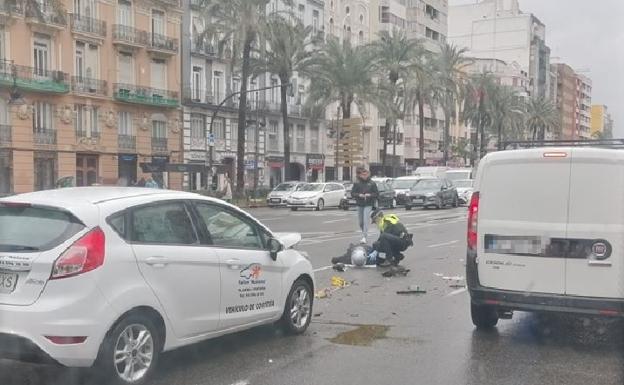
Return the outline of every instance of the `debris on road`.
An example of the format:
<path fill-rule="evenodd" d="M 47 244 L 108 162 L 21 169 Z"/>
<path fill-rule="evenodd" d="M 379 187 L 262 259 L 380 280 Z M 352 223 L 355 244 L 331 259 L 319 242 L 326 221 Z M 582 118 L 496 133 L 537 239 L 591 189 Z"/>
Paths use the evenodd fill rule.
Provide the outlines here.
<path fill-rule="evenodd" d="M 340 272 L 345 272 L 347 269 L 346 265 L 343 263 L 337 263 L 333 265 L 333 269 Z"/>
<path fill-rule="evenodd" d="M 382 276 L 387 278 L 391 277 L 402 276 L 406 276 L 409 272 L 410 270 L 405 268 L 405 267 L 398 265 L 400 266 L 391 266 L 389 270 L 382 272 Z"/>
<path fill-rule="evenodd" d="M 326 298 L 331 296 L 331 289 L 327 288 L 325 288 L 315 292 L 315 298 L 322 299 L 322 298 Z"/>
<path fill-rule="evenodd" d="M 408 294 L 423 294 L 427 293 L 427 291 L 422 289 L 417 285 L 412 285 L 408 286 L 407 290 L 398 291 L 395 293 L 401 295 Z"/>
<path fill-rule="evenodd" d="M 321 312 L 317 312 L 319 313 L 315 313 L 314 316 L 314 317 L 318 317 L 322 316 L 323 313 Z"/>
<path fill-rule="evenodd" d="M 337 276 L 332 276 L 331 279 L 331 284 L 333 287 L 340 288 L 344 288 L 349 286 L 350 285 L 348 281 L 347 282 L 344 278 Z"/>
<path fill-rule="evenodd" d="M 331 283 L 331 287 L 324 288 L 317 291 L 314 293 L 315 298 L 321 299 L 330 297 L 333 292 L 347 287 L 355 283 L 352 281 L 350 282 L 341 277 L 337 276 L 332 276 L 330 281 Z"/>

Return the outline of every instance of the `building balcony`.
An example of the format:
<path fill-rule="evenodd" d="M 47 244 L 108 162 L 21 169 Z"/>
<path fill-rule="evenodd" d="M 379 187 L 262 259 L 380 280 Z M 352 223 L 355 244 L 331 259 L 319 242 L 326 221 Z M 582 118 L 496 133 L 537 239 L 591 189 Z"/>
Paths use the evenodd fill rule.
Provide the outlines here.
<path fill-rule="evenodd" d="M 10 125 L 0 124 L 0 147 L 6 147 L 11 146 L 12 142 L 12 128 Z"/>
<path fill-rule="evenodd" d="M 100 131 L 95 131 L 87 132 L 89 131 L 82 129 L 80 129 L 75 131 L 75 135 L 77 139 L 83 138 L 92 139 L 96 139 L 96 140 L 101 138 L 101 134 Z"/>
<path fill-rule="evenodd" d="M 179 105 L 178 94 L 175 92 L 133 85 L 116 83 L 114 86 L 113 95 L 114 99 L 122 102 L 152 106 L 174 108 Z"/>
<path fill-rule="evenodd" d="M 22 2 L 4 0 L 0 0 L 0 14 L 11 16 L 24 15 L 23 6 Z"/>
<path fill-rule="evenodd" d="M 122 134 L 118 135 L 118 150 L 135 151 L 136 149 L 136 137 L 131 135 L 120 135 Z"/>
<path fill-rule="evenodd" d="M 218 51 L 214 45 L 207 42 L 201 41 L 196 40 L 198 39 L 192 39 L 191 44 L 191 54 L 197 56 L 208 58 L 218 58 Z"/>
<path fill-rule="evenodd" d="M 33 131 L 33 140 L 34 144 L 39 145 L 55 145 L 57 142 L 57 131 L 53 129 L 38 128 Z"/>
<path fill-rule="evenodd" d="M 213 97 L 211 93 L 206 90 L 193 87 L 185 87 L 183 90 L 183 103 L 187 105 L 204 105 L 213 104 Z"/>
<path fill-rule="evenodd" d="M 72 76 L 72 91 L 78 93 L 88 94 L 100 96 L 107 96 L 107 82 L 103 80 L 77 76 Z"/>
<path fill-rule="evenodd" d="M 107 27 L 106 22 L 101 20 L 85 16 L 74 14 L 70 14 L 70 20 L 72 32 L 85 35 L 89 37 L 94 37 L 102 39 L 106 37 Z"/>
<path fill-rule="evenodd" d="M 132 48 L 139 48 L 146 47 L 148 43 L 148 33 L 145 31 L 139 30 L 131 26 L 124 25 L 118 24 L 113 24 L 113 44 L 124 46 Z"/>
<path fill-rule="evenodd" d="M 163 55 L 175 55 L 178 51 L 178 40 L 174 38 L 167 37 L 167 36 L 155 33 L 149 34 L 148 50 L 151 52 Z"/>
<path fill-rule="evenodd" d="M 168 142 L 167 138 L 156 138 L 152 137 L 151 142 L 152 152 L 156 154 L 168 154 Z"/>
<path fill-rule="evenodd" d="M 180 7 L 180 1 L 178 0 L 156 0 L 156 2 L 160 3 L 167 6 L 178 7 Z"/>
<path fill-rule="evenodd" d="M 289 116 L 298 117 L 303 117 L 304 114 L 302 105 L 295 105 L 289 104 L 288 107 L 288 114 Z"/>
<path fill-rule="evenodd" d="M 37 92 L 52 93 L 65 93 L 69 92 L 69 77 L 66 73 L 59 71 L 52 71 L 39 68 L 15 65 L 5 60 L 0 62 L 0 86 L 4 86 L 11 87 L 15 84 L 20 89 Z"/>
<path fill-rule="evenodd" d="M 58 30 L 62 30 L 66 28 L 67 24 L 67 15 L 65 11 L 60 9 L 54 9 L 52 6 L 47 5 L 38 8 L 32 7 L 25 8 L 25 15 L 27 23 L 47 28 Z"/>

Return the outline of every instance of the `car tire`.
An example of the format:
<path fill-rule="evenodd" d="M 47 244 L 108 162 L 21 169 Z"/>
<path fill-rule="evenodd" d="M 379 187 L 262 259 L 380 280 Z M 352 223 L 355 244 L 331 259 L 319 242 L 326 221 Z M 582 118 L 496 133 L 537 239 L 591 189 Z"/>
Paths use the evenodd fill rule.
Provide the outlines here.
<path fill-rule="evenodd" d="M 453 206 L 454 208 L 458 208 L 459 206 L 459 199 L 457 195 L 456 195 L 453 200 Z"/>
<path fill-rule="evenodd" d="M 312 318 L 313 294 L 311 286 L 306 280 L 300 278 L 294 282 L 286 299 L 284 311 L 279 323 L 282 328 L 287 334 L 296 335 L 304 333 L 308 327 Z"/>
<path fill-rule="evenodd" d="M 321 197 L 317 202 L 316 209 L 316 211 L 322 211 L 324 207 L 324 201 Z"/>
<path fill-rule="evenodd" d="M 495 307 L 487 305 L 478 305 L 471 302 L 471 316 L 473 324 L 479 329 L 490 329 L 494 327 L 498 322 L 499 318 Z"/>
<path fill-rule="evenodd" d="M 436 203 L 435 206 L 436 209 L 439 210 L 443 208 L 444 206 L 444 204 L 443 199 L 439 198 Z"/>
<path fill-rule="evenodd" d="M 141 385 L 147 383 L 157 366 L 164 342 L 161 335 L 152 318 L 136 313 L 129 315 L 117 322 L 104 338 L 94 367 L 96 377 L 101 377 L 107 385 Z M 127 364 L 133 369 L 132 373 L 126 373 Z M 122 354 L 127 358 L 116 363 L 116 357 L 123 358 Z M 149 363 L 145 368 L 145 361 L 149 358 Z M 131 352 L 123 353 L 126 349 L 131 349 Z M 133 372 L 140 368 L 140 374 Z M 134 374 L 138 378 L 132 378 Z"/>
<path fill-rule="evenodd" d="M 296 207 L 291 207 L 291 209 L 290 207 L 291 211 L 296 211 L 299 209 Z"/>
<path fill-rule="evenodd" d="M 411 211 L 412 209 L 412 207 L 411 206 L 406 204 L 405 206 L 405 210 L 407 211 Z"/>

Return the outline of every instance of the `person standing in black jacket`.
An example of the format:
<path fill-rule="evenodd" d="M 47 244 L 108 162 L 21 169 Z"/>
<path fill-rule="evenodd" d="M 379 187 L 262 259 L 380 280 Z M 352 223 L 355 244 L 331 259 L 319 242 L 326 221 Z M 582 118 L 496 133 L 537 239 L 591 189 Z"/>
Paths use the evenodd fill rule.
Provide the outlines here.
<path fill-rule="evenodd" d="M 352 187 L 351 196 L 356 200 L 358 215 L 358 223 L 363 235 L 361 242 L 366 243 L 368 232 L 370 215 L 378 198 L 378 190 L 376 184 L 372 181 L 368 170 L 362 167 L 357 167 L 357 180 Z"/>

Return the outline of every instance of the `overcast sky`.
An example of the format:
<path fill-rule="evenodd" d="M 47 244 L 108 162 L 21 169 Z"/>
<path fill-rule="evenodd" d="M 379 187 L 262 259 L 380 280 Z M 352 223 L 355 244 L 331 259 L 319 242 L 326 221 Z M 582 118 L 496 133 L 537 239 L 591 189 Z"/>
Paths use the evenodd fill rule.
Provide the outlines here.
<path fill-rule="evenodd" d="M 615 120 L 616 136 L 624 138 L 624 0 L 519 0 L 521 10 L 526 13 L 532 13 L 545 24 L 547 33 L 546 42 L 551 49 L 551 60 L 563 62 L 578 70 L 590 70 L 584 74 L 593 80 L 592 104 L 606 104 Z M 450 5 L 474 3 L 478 0 L 449 0 Z"/>

